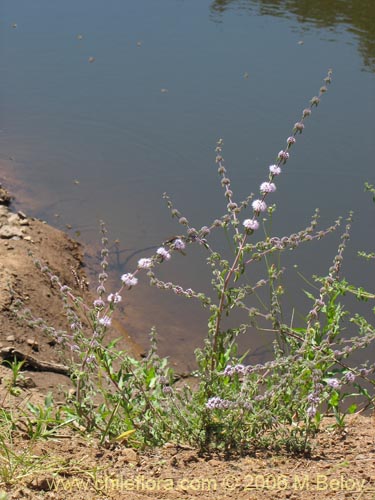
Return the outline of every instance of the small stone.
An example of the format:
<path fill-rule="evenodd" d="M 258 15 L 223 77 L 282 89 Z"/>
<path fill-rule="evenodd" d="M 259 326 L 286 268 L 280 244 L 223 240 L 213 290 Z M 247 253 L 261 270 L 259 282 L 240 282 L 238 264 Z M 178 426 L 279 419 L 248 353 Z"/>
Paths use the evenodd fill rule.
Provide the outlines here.
<path fill-rule="evenodd" d="M 8 205 L 11 203 L 12 198 L 9 194 L 7 190 L 0 185 L 0 204 L 9 206 Z"/>
<path fill-rule="evenodd" d="M 19 222 L 19 216 L 17 214 L 13 213 L 10 213 L 8 217 L 8 224 L 18 224 Z"/>
<path fill-rule="evenodd" d="M 122 450 L 122 454 L 121 456 L 124 461 L 130 463 L 138 463 L 139 460 L 136 451 L 131 448 L 126 448 Z"/>
<path fill-rule="evenodd" d="M 14 335 L 10 335 L 6 337 L 6 341 L 11 342 L 15 342 L 15 337 Z"/>
<path fill-rule="evenodd" d="M 27 217 L 25 213 L 21 211 L 18 211 L 17 213 L 20 219 L 26 219 Z"/>
<path fill-rule="evenodd" d="M 46 477 L 37 477 L 32 480 L 30 484 L 29 482 L 29 487 L 33 489 L 33 490 L 44 491 L 50 491 L 54 489 L 54 481 L 52 476 L 48 477 L 44 476 Z"/>
<path fill-rule="evenodd" d="M 215 467 L 220 466 L 222 462 L 218 460 L 214 459 L 212 459 L 208 461 L 208 464 Z"/>
<path fill-rule="evenodd" d="M 18 386 L 20 387 L 29 389 L 34 388 L 36 387 L 36 383 L 34 381 L 31 377 L 25 377 L 24 379 L 20 378 L 20 379 L 17 383 Z"/>
<path fill-rule="evenodd" d="M 29 226 L 29 221 L 26 219 L 21 219 L 19 222 L 20 225 L 23 226 Z"/>
<path fill-rule="evenodd" d="M 171 449 L 169 448 L 175 448 L 176 446 L 175 444 L 168 442 L 164 444 L 163 447 L 164 448 L 169 449 L 167 448 Z"/>
<path fill-rule="evenodd" d="M 195 462 L 199 462 L 199 461 L 198 457 L 194 454 L 187 455 L 189 456 L 184 457 L 183 461 L 185 465 L 191 463 Z"/>
<path fill-rule="evenodd" d="M 6 224 L 0 228 L 0 238 L 8 239 L 17 237 L 20 238 L 23 236 L 22 230 L 18 227 L 13 226 Z"/>
<path fill-rule="evenodd" d="M 30 338 L 25 342 L 35 351 L 39 351 L 39 346 L 38 342 L 34 339 L 30 339 Z"/>

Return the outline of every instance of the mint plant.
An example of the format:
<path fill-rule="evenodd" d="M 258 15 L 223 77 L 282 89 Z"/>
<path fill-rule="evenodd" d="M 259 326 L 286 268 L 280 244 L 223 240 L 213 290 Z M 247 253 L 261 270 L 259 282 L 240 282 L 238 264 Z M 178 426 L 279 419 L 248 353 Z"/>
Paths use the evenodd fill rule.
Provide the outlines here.
<path fill-rule="evenodd" d="M 225 213 L 199 229 L 192 227 L 187 217 L 176 208 L 166 193 L 164 197 L 171 214 L 183 228 L 182 234 L 166 241 L 149 257 L 139 259 L 134 270 L 121 276 L 121 284 L 117 291 L 107 291 L 109 249 L 105 226 L 101 224 L 102 238 L 101 265 L 95 299 L 88 305 L 41 262 L 36 264 L 60 292 L 68 322 L 67 331 L 58 331 L 27 311 L 24 316 L 33 326 L 49 333 L 66 352 L 70 352 L 71 377 L 75 390 L 64 407 L 67 418 L 84 431 L 99 435 L 101 443 L 117 440 L 124 434 L 132 446 L 160 445 L 168 441 L 188 443 L 202 450 L 221 449 L 227 452 L 246 452 L 259 448 L 285 449 L 305 453 L 310 450 L 310 437 L 316 433 L 325 412 L 333 412 L 338 427 L 343 428 L 346 414 L 360 410 L 355 402 L 346 409 L 341 405 L 345 398 L 359 395 L 367 397 L 367 405 L 373 405 L 373 394 L 358 382 L 362 381 L 373 387 L 374 362 L 358 367 L 351 363 L 352 354 L 367 347 L 375 339 L 375 328 L 364 316 L 349 311 L 342 298 L 349 295 L 372 304 L 375 294 L 350 284 L 342 276 L 342 265 L 352 223 L 352 213 L 346 219 L 337 252 L 325 277 L 314 277 L 316 284 L 306 293 L 313 305 L 303 316 L 303 326 L 294 326 L 292 321 L 287 321 L 282 300 L 284 292 L 282 280 L 284 269 L 280 264 L 282 252 L 296 249 L 303 243 L 321 239 L 341 226 L 341 218 L 325 229 L 318 229 L 319 211 L 315 212 L 308 226 L 283 238 L 266 233 L 265 239 L 257 239 L 263 214 L 273 215 L 275 207 L 269 203 L 299 137 L 305 129 L 305 122 L 328 89 L 333 74 L 330 69 L 318 94 L 312 98 L 260 184 L 258 198 L 250 194 L 244 201 L 236 202 L 223 156 L 223 139 L 216 144 L 216 163 L 225 199 Z M 204 347 L 196 350 L 198 388 L 174 383 L 176 379 L 167 359 L 158 356 L 155 330 L 151 332 L 151 347 L 147 356 L 140 360 L 117 348 L 117 342 L 107 342 L 106 335 L 117 306 L 131 289 L 139 284 L 142 274 L 146 274 L 151 285 L 189 299 L 197 299 L 210 313 Z M 188 254 L 192 244 L 202 247 L 212 274 L 212 291 L 210 295 L 158 278 L 158 266 L 166 263 L 177 253 Z M 238 336 L 252 329 L 266 330 L 274 335 L 273 360 L 253 365 L 246 364 L 246 355 L 238 352 Z M 223 230 L 231 243 L 231 253 L 212 247 L 211 233 Z M 246 313 L 249 320 L 236 326 L 228 322 L 239 309 Z M 251 269 L 260 263 L 265 265 L 264 278 L 254 282 Z M 261 290 L 268 290 L 266 299 L 260 299 Z M 345 330 L 349 324 L 351 328 L 349 336 Z"/>

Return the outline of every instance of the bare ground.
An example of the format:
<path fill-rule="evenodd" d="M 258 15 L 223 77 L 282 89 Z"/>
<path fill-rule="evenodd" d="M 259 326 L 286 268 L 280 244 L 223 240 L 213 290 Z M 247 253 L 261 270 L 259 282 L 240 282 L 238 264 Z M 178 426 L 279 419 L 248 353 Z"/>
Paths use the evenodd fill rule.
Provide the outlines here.
<path fill-rule="evenodd" d="M 310 458 L 304 458 L 266 453 L 245 457 L 200 456 L 193 449 L 169 445 L 153 451 L 140 453 L 128 447 L 126 442 L 103 448 L 94 440 L 64 428 L 50 440 L 29 441 L 21 419 L 18 427 L 8 434 L 5 427 L 0 428 L 0 442 L 7 445 L 0 447 L 0 491 L 7 491 L 9 499 L 91 499 L 143 499 L 188 500 L 200 497 L 214 500 L 303 499 L 346 499 L 375 500 L 375 417 L 357 415 L 348 418 L 346 430 L 338 434 L 330 430 L 333 420 L 327 417 L 317 438 Z M 59 294 L 36 268 L 32 259 L 39 258 L 46 262 L 64 283 L 79 291 L 79 286 L 74 274 L 85 280 L 81 246 L 63 233 L 22 213 L 12 213 L 8 206 L 10 200 L 5 190 L 0 189 L 0 352 L 10 351 L 30 361 L 23 375 L 24 381 L 17 396 L 10 395 L 8 390 L 11 371 L 6 365 L 0 366 L 0 400 L 2 409 L 16 413 L 29 401 L 39 404 L 48 392 L 53 391 L 56 402 L 62 401 L 64 393 L 70 386 L 68 377 L 53 370 L 41 371 L 33 360 L 60 366 L 64 361 L 51 338 L 18 319 L 11 310 L 12 302 L 18 298 L 24 301 L 36 317 L 41 317 L 58 328 L 66 327 Z M 117 338 L 120 332 L 125 346 L 136 354 L 139 350 L 126 333 L 118 329 L 111 333 Z"/>

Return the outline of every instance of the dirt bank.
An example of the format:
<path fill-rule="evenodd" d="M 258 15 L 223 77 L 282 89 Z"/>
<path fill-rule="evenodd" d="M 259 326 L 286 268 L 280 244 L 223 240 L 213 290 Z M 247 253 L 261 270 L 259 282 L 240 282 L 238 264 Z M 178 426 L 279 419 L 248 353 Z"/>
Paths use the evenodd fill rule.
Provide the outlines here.
<path fill-rule="evenodd" d="M 89 292 L 79 284 L 87 280 L 84 270 L 82 246 L 64 233 L 37 219 L 28 217 L 22 212 L 13 212 L 10 195 L 4 187 L 0 187 L 0 351 L 3 355 L 11 349 L 9 357 L 13 359 L 15 352 L 19 358 L 22 354 L 32 361 L 27 364 L 30 369 L 31 384 L 35 383 L 38 389 L 44 392 L 69 383 L 69 378 L 53 369 L 53 365 L 61 365 L 63 361 L 53 339 L 39 329 L 29 325 L 27 321 L 20 320 L 12 311 L 12 303 L 19 298 L 36 318 L 43 318 L 49 325 L 59 329 L 66 329 L 67 325 L 59 292 L 51 286 L 49 279 L 36 268 L 34 261 L 38 259 L 48 265 L 53 273 L 60 277 L 62 283 L 67 285 L 88 302 L 93 300 Z M 122 346 L 138 354 L 140 349 L 118 325 L 107 334 L 109 338 L 123 338 Z M 44 363 L 50 363 L 51 370 L 46 369 L 39 371 Z M 36 363 L 31 362 L 35 359 Z"/>

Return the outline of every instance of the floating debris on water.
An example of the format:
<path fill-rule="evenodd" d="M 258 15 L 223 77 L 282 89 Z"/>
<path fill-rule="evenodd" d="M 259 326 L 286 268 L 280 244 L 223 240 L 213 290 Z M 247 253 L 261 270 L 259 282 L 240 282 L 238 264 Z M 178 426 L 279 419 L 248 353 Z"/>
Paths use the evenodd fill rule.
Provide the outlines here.
<path fill-rule="evenodd" d="M 298 40 L 298 45 L 303 45 L 304 43 L 303 39 L 302 41 L 301 39 L 299 42 Z"/>
<path fill-rule="evenodd" d="M 248 72 L 244 72 L 243 77 L 244 78 L 246 79 L 249 78 L 249 73 Z"/>
<path fill-rule="evenodd" d="M 92 57 L 92 56 L 88 58 L 88 61 L 89 63 L 93 63 L 95 61 L 95 57 Z"/>
<path fill-rule="evenodd" d="M 160 91 L 162 93 L 167 93 L 169 90 L 166 88 L 161 88 Z"/>
<path fill-rule="evenodd" d="M 79 40 L 82 40 L 83 39 L 83 35 L 79 34 L 78 34 L 76 38 Z"/>

